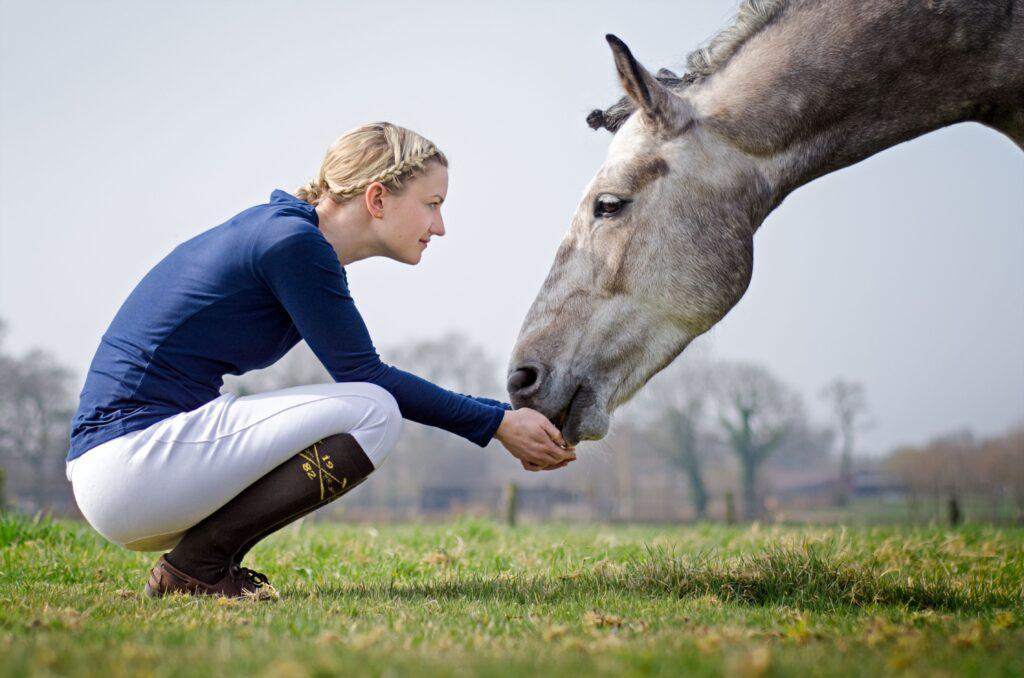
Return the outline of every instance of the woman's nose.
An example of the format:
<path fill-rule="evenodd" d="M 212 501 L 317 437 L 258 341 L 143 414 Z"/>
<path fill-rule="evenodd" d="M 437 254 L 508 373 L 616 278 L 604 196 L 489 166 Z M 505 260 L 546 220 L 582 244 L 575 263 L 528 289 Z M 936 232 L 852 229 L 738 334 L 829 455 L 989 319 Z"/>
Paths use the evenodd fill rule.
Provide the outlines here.
<path fill-rule="evenodd" d="M 432 230 L 433 233 L 438 236 L 443 236 L 445 233 L 445 229 L 443 219 L 440 218 L 439 217 Z"/>

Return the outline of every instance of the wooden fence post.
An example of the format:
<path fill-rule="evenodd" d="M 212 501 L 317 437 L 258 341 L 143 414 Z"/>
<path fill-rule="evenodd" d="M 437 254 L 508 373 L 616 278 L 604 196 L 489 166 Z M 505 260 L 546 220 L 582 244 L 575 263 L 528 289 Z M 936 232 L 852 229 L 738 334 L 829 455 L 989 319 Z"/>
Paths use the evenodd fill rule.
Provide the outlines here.
<path fill-rule="evenodd" d="M 731 491 L 725 493 L 726 513 L 726 518 L 725 516 L 726 523 L 731 525 L 736 523 L 736 511 L 734 495 Z"/>
<path fill-rule="evenodd" d="M 505 513 L 506 521 L 509 526 L 514 527 L 516 523 L 517 503 L 518 505 L 517 497 L 518 493 L 517 486 L 514 481 L 509 481 L 505 487 Z"/>
<path fill-rule="evenodd" d="M 951 493 L 948 500 L 948 516 L 950 527 L 956 527 L 961 524 L 963 518 L 957 497 L 955 493 Z"/>

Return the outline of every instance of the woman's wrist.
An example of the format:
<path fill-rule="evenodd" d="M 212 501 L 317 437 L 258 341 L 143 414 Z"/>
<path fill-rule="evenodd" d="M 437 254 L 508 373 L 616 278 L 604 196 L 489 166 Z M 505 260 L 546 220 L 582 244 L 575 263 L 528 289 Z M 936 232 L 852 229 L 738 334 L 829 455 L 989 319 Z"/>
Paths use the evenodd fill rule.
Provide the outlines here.
<path fill-rule="evenodd" d="M 514 410 L 504 410 L 502 413 L 502 417 L 493 437 L 503 443 L 505 433 L 507 433 L 510 419 L 510 413 Z"/>

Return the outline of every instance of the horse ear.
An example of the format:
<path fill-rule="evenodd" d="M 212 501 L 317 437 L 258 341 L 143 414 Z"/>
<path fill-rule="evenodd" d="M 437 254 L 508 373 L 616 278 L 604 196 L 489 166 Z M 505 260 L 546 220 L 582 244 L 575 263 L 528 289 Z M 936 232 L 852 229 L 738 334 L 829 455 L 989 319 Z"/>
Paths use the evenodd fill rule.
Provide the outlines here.
<path fill-rule="evenodd" d="M 626 93 L 649 120 L 659 127 L 671 129 L 679 127 L 684 121 L 680 120 L 680 113 L 686 113 L 687 109 L 682 99 L 673 93 L 636 60 L 624 42 L 614 35 L 607 33 L 606 38 L 612 50 L 615 64 L 620 80 Z"/>

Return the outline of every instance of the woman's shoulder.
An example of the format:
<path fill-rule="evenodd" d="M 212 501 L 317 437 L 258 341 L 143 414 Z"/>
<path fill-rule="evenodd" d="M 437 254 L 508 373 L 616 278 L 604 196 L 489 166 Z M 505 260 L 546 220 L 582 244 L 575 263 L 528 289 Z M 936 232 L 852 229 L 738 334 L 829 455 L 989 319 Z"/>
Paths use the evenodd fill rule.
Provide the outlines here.
<path fill-rule="evenodd" d="M 298 216 L 285 214 L 271 214 L 259 224 L 258 235 L 259 242 L 265 248 L 269 248 L 281 241 L 295 238 L 310 239 L 308 238 L 322 239 L 322 235 L 316 225 Z"/>

